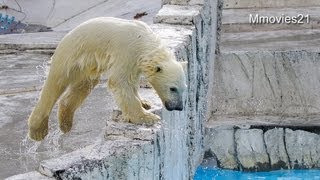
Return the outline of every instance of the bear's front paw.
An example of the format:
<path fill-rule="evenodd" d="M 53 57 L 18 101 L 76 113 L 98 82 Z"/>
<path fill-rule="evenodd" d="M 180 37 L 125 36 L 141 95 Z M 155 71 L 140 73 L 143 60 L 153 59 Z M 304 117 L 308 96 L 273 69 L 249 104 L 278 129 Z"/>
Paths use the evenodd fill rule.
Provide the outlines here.
<path fill-rule="evenodd" d="M 142 107 L 146 110 L 147 110 L 151 109 L 151 103 L 146 100 L 141 100 Z"/>
<path fill-rule="evenodd" d="M 147 112 L 142 115 L 144 116 L 136 117 L 137 118 L 131 117 L 129 121 L 130 122 L 136 124 L 141 124 L 152 125 L 159 121 L 160 119 L 160 117 L 159 116 L 152 113 Z"/>
<path fill-rule="evenodd" d="M 29 138 L 30 138 L 36 141 L 40 141 L 43 140 L 48 133 L 48 117 L 46 117 L 39 123 L 33 123 L 33 122 L 29 120 L 29 130 L 28 134 Z"/>

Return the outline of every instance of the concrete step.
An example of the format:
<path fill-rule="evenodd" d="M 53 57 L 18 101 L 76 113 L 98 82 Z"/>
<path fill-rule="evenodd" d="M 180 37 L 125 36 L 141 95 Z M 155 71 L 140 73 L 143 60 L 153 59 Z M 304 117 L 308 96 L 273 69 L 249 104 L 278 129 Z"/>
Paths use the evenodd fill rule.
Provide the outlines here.
<path fill-rule="evenodd" d="M 279 8 L 255 8 L 233 9 L 223 9 L 223 16 L 222 21 L 223 25 L 222 30 L 224 32 L 241 32 L 262 31 L 283 30 L 285 29 L 290 30 L 313 29 L 320 29 L 320 6 L 311 7 Z M 264 24 L 252 23 L 250 21 L 250 14 L 254 20 L 257 14 L 260 17 L 283 17 L 287 16 L 291 17 L 295 16 L 300 18 L 301 16 L 305 18 L 301 22 L 301 24 L 293 23 L 262 23 Z M 309 16 L 309 22 L 307 22 L 306 16 Z"/>
<path fill-rule="evenodd" d="M 314 6 L 318 6 L 320 5 L 320 1 L 316 0 L 253 0 L 225 0 L 224 3 L 224 8 L 250 8 L 254 7 L 258 8 L 283 7 L 297 7 Z"/>
<path fill-rule="evenodd" d="M 154 23 L 162 23 L 171 24 L 188 25 L 192 25 L 193 23 L 193 19 L 199 12 L 201 8 L 201 6 L 197 5 L 192 6 L 174 5 L 163 5 L 163 6 L 158 13 L 154 18 Z"/>
<path fill-rule="evenodd" d="M 228 115 L 217 115 L 213 116 L 206 122 L 205 127 L 208 128 L 225 128 L 229 127 L 230 128 L 237 127 L 249 129 L 249 128 L 262 127 L 266 127 L 266 129 L 276 127 L 289 127 L 294 129 L 296 128 L 308 130 L 316 129 L 316 127 L 320 128 L 320 121 L 319 123 L 320 114 L 312 114 L 314 115 L 302 116 L 294 116 L 260 115 L 250 116 Z"/>
<path fill-rule="evenodd" d="M 50 32 L 29 33 L 18 34 L 14 34 L 2 35 L 0 37 L 0 50 L 16 49 L 18 50 L 39 49 L 55 49 L 59 42 L 67 32 L 65 31 L 58 32 L 54 31 Z"/>
<path fill-rule="evenodd" d="M 320 29 L 315 30 L 307 29 L 302 30 L 280 30 L 272 31 L 250 32 L 224 33 L 222 34 L 221 41 L 221 52 L 244 51 L 286 51 L 305 50 L 315 52 L 320 52 Z"/>

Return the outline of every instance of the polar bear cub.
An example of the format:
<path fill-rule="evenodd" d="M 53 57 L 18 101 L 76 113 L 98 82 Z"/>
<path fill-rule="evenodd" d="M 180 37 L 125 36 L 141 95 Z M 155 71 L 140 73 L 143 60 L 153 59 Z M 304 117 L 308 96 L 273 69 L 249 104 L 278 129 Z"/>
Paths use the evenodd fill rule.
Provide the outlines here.
<path fill-rule="evenodd" d="M 184 71 L 181 63 L 177 62 L 172 54 L 161 40 L 145 23 L 134 20 L 129 20 L 107 17 L 99 17 L 85 22 L 80 25 L 67 34 L 60 42 L 54 54 L 51 58 L 52 61 L 49 73 L 42 89 L 39 99 L 28 120 L 29 132 L 29 138 L 40 141 L 48 134 L 48 119 L 54 105 L 60 97 L 58 111 L 59 126 L 62 132 L 69 132 L 72 126 L 74 113 L 97 84 L 102 73 L 107 73 L 108 79 L 107 85 L 122 112 L 122 117 L 125 121 L 137 124 L 152 124 L 161 119 L 156 115 L 145 110 L 150 108 L 149 103 L 141 99 L 137 91 L 138 89 L 140 75 L 144 75 L 156 91 L 168 111 L 177 110 L 181 111 L 183 108 L 182 95 L 186 88 L 186 81 Z"/>

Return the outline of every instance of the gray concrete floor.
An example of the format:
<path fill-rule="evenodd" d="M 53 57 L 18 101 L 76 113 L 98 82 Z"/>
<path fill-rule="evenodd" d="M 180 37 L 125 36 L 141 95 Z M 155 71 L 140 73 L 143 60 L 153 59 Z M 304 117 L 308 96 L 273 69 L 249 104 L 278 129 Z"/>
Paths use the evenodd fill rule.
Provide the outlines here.
<path fill-rule="evenodd" d="M 93 17 L 104 16 L 112 16 L 130 19 L 137 13 L 146 11 L 149 14 L 141 19 L 151 25 L 154 14 L 160 9 L 160 0 L 154 1 L 142 0 L 137 3 L 134 1 L 107 1 L 93 8 L 88 9 L 74 16 L 54 27 L 55 32 L 26 34 L 6 35 L 0 36 L 0 180 L 12 175 L 23 173 L 37 169 L 40 161 L 51 158 L 57 157 L 61 155 L 86 146 L 102 140 L 107 119 L 111 119 L 112 110 L 116 107 L 112 97 L 108 92 L 104 84 L 99 84 L 93 91 L 86 101 L 76 113 L 74 120 L 74 126 L 70 133 L 62 135 L 57 126 L 56 106 L 51 115 L 49 125 L 50 130 L 48 135 L 44 141 L 40 142 L 33 142 L 27 138 L 27 120 L 30 113 L 37 100 L 40 90 L 45 78 L 47 62 L 50 58 L 49 54 L 66 32 L 82 22 Z M 142 95 L 147 93 L 143 92 Z"/>
<path fill-rule="evenodd" d="M 58 129 L 57 125 L 56 108 L 53 111 L 50 118 L 50 129 L 49 134 L 43 142 L 36 142 L 30 141 L 27 137 L 27 118 L 37 100 L 39 94 L 39 90 L 43 82 L 45 73 L 41 66 L 49 57 L 45 55 L 25 53 L 21 54 L 3 55 L 0 56 L 0 62 L 6 66 L 0 69 L 1 94 L 0 95 L 0 179 L 16 174 L 34 170 L 38 165 L 41 160 L 59 156 L 66 153 L 86 146 L 100 140 L 104 133 L 106 119 L 110 119 L 112 111 L 115 105 L 111 96 L 102 84 L 97 87 L 88 98 L 84 105 L 76 112 L 74 126 L 70 134 L 62 135 Z"/>

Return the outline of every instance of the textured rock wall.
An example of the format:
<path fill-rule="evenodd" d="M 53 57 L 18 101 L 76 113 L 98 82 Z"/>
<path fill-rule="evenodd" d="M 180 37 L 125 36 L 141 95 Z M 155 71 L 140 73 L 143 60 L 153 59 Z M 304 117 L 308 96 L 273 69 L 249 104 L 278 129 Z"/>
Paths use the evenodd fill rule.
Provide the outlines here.
<path fill-rule="evenodd" d="M 186 94 L 185 111 L 181 112 L 168 112 L 164 110 L 162 118 L 165 122 L 162 129 L 160 139 L 163 145 L 160 144 L 160 148 L 165 151 L 165 158 L 163 163 L 164 171 L 164 179 L 177 179 L 178 176 L 184 179 L 188 179 L 192 178 L 196 167 L 200 164 L 203 156 L 203 123 L 206 118 L 207 109 L 208 89 L 210 85 L 210 72 L 212 69 L 216 51 L 218 52 L 217 40 L 219 36 L 216 32 L 220 22 L 217 20 L 221 13 L 221 1 L 209 0 L 204 2 L 204 8 L 196 16 L 192 16 L 191 20 L 195 26 L 190 37 L 190 43 L 176 52 L 178 59 L 188 59 L 188 91 Z M 181 13 L 176 18 L 172 18 L 175 13 L 171 16 L 168 15 L 154 18 L 157 21 L 164 22 L 175 25 L 176 19 L 182 18 L 182 22 L 190 22 L 190 20 L 186 20 L 185 14 Z M 170 9 L 176 11 L 186 10 L 187 5 L 183 8 L 172 5 L 164 5 L 163 8 L 167 8 L 170 13 Z M 198 8 L 198 6 L 189 6 L 193 10 Z M 173 0 L 170 4 L 177 4 Z M 185 1 L 185 6 L 187 1 Z"/>
<path fill-rule="evenodd" d="M 320 56 L 318 52 L 296 51 L 285 51 L 267 52 L 260 51 L 256 52 L 224 52 L 219 60 L 217 60 L 215 66 L 215 79 L 213 109 L 215 115 L 223 115 L 227 114 L 240 115 L 256 115 L 260 114 L 273 115 L 288 115 L 311 114 L 320 113 L 320 62 L 319 60 Z"/>
<path fill-rule="evenodd" d="M 229 169 L 249 171 L 273 170 L 284 169 L 295 169 L 316 168 L 320 168 L 320 159 L 319 154 L 320 148 L 319 144 L 320 138 L 319 132 L 311 132 L 308 130 L 295 130 L 290 128 L 274 127 L 270 127 L 263 129 L 251 127 L 253 128 L 234 127 L 206 128 L 206 152 L 212 157 L 216 158 L 219 167 Z"/>

